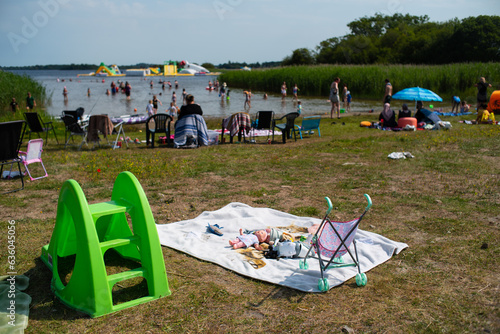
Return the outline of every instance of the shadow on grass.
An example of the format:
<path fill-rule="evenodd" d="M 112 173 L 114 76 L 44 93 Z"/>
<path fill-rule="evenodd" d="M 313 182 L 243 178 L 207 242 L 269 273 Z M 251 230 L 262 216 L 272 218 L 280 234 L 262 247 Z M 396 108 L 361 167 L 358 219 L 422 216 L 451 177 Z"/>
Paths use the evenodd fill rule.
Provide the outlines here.
<path fill-rule="evenodd" d="M 29 319 L 43 321 L 64 320 L 69 321 L 77 319 L 89 318 L 89 315 L 71 308 L 62 303 L 55 295 L 51 289 L 52 272 L 40 258 L 35 258 L 35 267 L 24 274 L 30 278 L 30 282 L 29 286 L 25 292 L 32 297 Z M 119 282 L 114 286 L 112 291 L 113 305 L 140 298 L 148 295 L 147 280 L 141 277 L 131 279 Z M 133 269 L 140 267 L 140 263 L 123 258 L 114 251 L 108 251 L 104 256 L 107 274 L 109 275 Z M 70 281 L 73 270 L 75 256 L 69 256 L 64 258 L 59 258 L 60 267 L 59 272 L 61 279 L 65 285 Z"/>
<path fill-rule="evenodd" d="M 305 292 L 295 290 L 290 288 L 279 286 L 275 286 L 275 288 L 271 291 L 259 301 L 256 303 L 249 302 L 248 305 L 252 307 L 259 307 L 265 304 L 266 300 L 278 300 L 285 299 L 289 302 L 299 303 L 303 300 L 307 293 Z"/>

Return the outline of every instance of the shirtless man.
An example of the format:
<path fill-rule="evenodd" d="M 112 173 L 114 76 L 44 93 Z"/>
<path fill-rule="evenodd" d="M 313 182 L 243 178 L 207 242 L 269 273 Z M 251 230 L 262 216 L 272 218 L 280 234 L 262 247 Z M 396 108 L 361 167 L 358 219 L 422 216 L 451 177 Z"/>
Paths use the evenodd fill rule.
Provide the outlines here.
<path fill-rule="evenodd" d="M 384 102 L 382 103 L 391 103 L 392 95 L 392 86 L 389 80 L 390 79 L 385 79 L 385 91 Z"/>

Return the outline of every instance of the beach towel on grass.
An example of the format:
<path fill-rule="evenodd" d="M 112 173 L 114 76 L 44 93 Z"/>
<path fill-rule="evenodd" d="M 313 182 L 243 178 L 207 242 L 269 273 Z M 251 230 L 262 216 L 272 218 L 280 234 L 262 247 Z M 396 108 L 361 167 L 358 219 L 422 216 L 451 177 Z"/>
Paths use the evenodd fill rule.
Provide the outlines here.
<path fill-rule="evenodd" d="M 262 129 L 258 130 L 260 129 L 250 128 L 252 129 L 248 132 L 248 136 L 250 137 L 254 137 L 265 136 L 267 137 L 272 135 L 273 134 L 272 130 Z M 275 130 L 273 135 L 280 136 L 282 135 L 281 131 Z M 230 130 L 229 132 L 226 128 L 224 131 L 225 136 L 226 135 L 230 134 Z M 220 129 L 216 129 L 212 131 L 214 131 L 218 132 L 219 134 L 223 131 Z"/>
<path fill-rule="evenodd" d="M 208 146 L 208 140 L 207 127 L 202 115 L 193 114 L 191 115 L 187 115 L 178 120 L 175 124 L 174 147 L 181 147 L 187 144 L 188 138 L 192 138 L 196 139 L 197 146 Z"/>
<path fill-rule="evenodd" d="M 454 113 L 450 112 L 434 112 L 439 116 L 460 116 L 469 115 L 473 113 L 471 112 L 458 112 Z"/>
<path fill-rule="evenodd" d="M 236 250 L 229 246 L 229 240 L 233 239 L 239 235 L 239 229 L 255 230 L 274 227 L 289 231 L 294 235 L 305 234 L 306 228 L 321 223 L 321 219 L 306 217 L 301 217 L 267 208 L 254 208 L 245 204 L 235 202 L 215 211 L 206 211 L 194 219 L 168 224 L 158 224 L 157 228 L 161 244 L 183 252 L 200 259 L 217 264 L 242 275 L 306 292 L 319 292 L 318 283 L 320 272 L 318 261 L 314 259 L 308 259 L 309 270 L 299 270 L 299 259 L 265 259 L 251 248 Z M 409 245 L 393 241 L 377 234 L 358 229 L 356 237 L 361 271 L 366 272 L 394 256 Z M 354 266 L 329 270 L 325 273 L 331 287 L 339 285 L 353 277 L 357 274 L 357 270 Z M 218 224 L 222 229 L 223 237 L 207 232 L 207 224 Z M 351 262 L 346 255 L 345 262 Z M 360 228 L 364 225 L 362 221 Z M 365 220 L 369 219 L 368 215 Z"/>

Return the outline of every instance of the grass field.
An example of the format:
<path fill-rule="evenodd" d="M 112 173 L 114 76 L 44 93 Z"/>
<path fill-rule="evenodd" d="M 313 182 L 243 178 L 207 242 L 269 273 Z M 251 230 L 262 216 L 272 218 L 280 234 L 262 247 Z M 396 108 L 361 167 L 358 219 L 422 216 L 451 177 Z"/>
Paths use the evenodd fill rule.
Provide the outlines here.
<path fill-rule="evenodd" d="M 358 127 L 361 120 L 375 121 L 376 115 L 348 115 L 339 120 L 322 119 L 320 138 L 316 134 L 298 141 L 268 145 L 264 137 L 255 144 L 227 144 L 190 150 L 180 150 L 158 146 L 153 150 L 133 143 L 130 149 L 99 148 L 81 151 L 56 145 L 52 136 L 42 155 L 50 177 L 27 183 L 23 191 L 0 196 L 1 215 L 0 272 L 7 273 L 7 221 L 16 220 L 16 270 L 30 277 L 30 284 L 26 292 L 33 298 L 27 333 L 161 333 L 283 333 L 339 333 L 344 325 L 359 333 L 498 333 L 500 329 L 499 294 L 500 186 L 500 126 L 460 124 L 458 120 L 476 118 L 472 116 L 442 118 L 454 126 L 448 131 L 391 132 Z M 345 219 L 359 213 L 363 193 L 369 193 L 373 200 L 373 208 L 359 227 L 408 244 L 409 248 L 385 263 L 368 272 L 368 285 L 357 288 L 353 279 L 323 294 L 310 294 L 250 279 L 168 248 L 162 248 L 172 296 L 94 319 L 68 308 L 56 299 L 50 289 L 51 274 L 40 259 L 41 248 L 49 242 L 55 221 L 59 188 L 66 179 L 76 179 L 91 203 L 109 200 L 114 179 L 124 169 L 134 173 L 143 186 L 158 224 L 166 224 L 198 216 L 204 211 L 216 210 L 231 202 L 241 202 L 256 207 L 267 207 L 302 216 L 321 217 L 325 211 L 324 195 L 332 198 L 335 218 Z M 396 151 L 410 151 L 416 158 L 403 160 L 389 160 L 386 155 Z M 141 125 L 126 128 L 128 137 L 146 139 Z M 19 180 L 0 180 L 0 190 L 14 186 Z M 64 137 L 62 124 L 57 123 L 59 140 Z M 218 128 L 217 120 L 208 120 L 208 128 Z"/>

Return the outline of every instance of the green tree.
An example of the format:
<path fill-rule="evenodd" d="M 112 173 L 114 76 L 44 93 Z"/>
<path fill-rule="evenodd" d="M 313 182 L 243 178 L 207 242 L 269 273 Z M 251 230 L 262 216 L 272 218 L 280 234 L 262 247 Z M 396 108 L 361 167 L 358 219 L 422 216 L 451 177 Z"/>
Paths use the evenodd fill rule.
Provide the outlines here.
<path fill-rule="evenodd" d="M 500 61 L 500 16 L 480 16 L 476 17 L 471 17 L 463 19 L 449 39 L 447 46 L 447 50 L 449 50 L 449 54 L 456 62 L 475 61 L 483 62 L 494 61 Z"/>
<path fill-rule="evenodd" d="M 281 63 L 285 66 L 294 65 L 310 65 L 314 64 L 316 60 L 314 55 L 313 55 L 312 51 L 306 48 L 301 48 L 293 51 L 292 55 L 284 58 L 285 59 Z"/>
<path fill-rule="evenodd" d="M 209 70 L 211 70 L 215 69 L 215 65 L 211 63 L 205 62 L 207 63 L 203 63 L 201 66 Z"/>
<path fill-rule="evenodd" d="M 477 61 L 481 62 L 500 61 L 500 16 L 487 16 L 471 17 L 461 20 L 455 19 L 445 22 L 429 22 L 429 16 L 414 16 L 407 14 L 396 14 L 389 16 L 378 13 L 371 17 L 364 17 L 348 23 L 351 33 L 341 37 L 330 38 L 321 42 L 316 48 L 316 62 L 324 64 L 386 64 L 390 63 L 411 64 L 436 64 Z M 292 56 L 285 59 L 291 61 Z"/>

